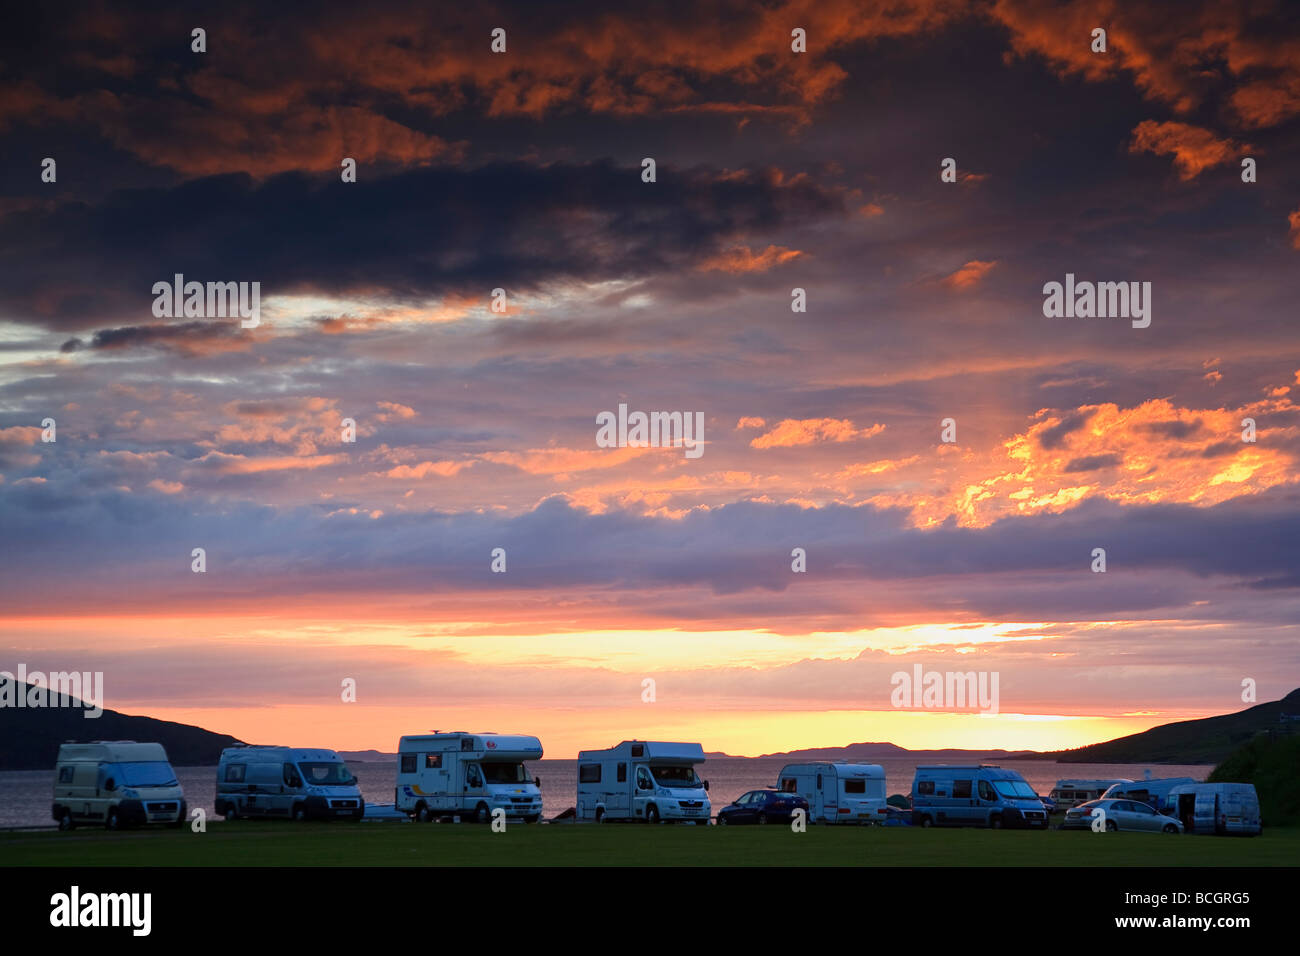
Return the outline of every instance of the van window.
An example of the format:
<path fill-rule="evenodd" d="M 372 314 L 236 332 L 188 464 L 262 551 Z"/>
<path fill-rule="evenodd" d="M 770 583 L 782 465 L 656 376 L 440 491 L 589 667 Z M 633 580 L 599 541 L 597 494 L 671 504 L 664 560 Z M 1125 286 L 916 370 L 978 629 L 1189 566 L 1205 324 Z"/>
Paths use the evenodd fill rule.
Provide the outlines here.
<path fill-rule="evenodd" d="M 425 761 L 424 765 L 425 769 L 440 769 L 442 766 L 442 753 L 427 753 L 425 756 Z"/>
<path fill-rule="evenodd" d="M 416 754 L 402 754 L 400 757 L 400 772 L 404 774 L 416 773 Z"/>
<path fill-rule="evenodd" d="M 786 792 L 793 793 L 797 792 L 797 783 L 795 778 L 783 778 L 781 782 L 781 791 Z"/>
<path fill-rule="evenodd" d="M 631 756 L 634 758 L 639 758 L 644 756 L 644 745 L 639 744 L 631 746 Z"/>
<path fill-rule="evenodd" d="M 286 762 L 283 766 L 283 780 L 285 785 L 292 788 L 297 788 L 302 786 L 302 779 L 293 765 Z"/>
<path fill-rule="evenodd" d="M 993 788 L 988 781 L 981 779 L 978 784 L 979 797 L 984 800 L 996 800 L 996 795 Z"/>
<path fill-rule="evenodd" d="M 466 773 L 466 786 L 469 788 L 479 788 L 484 786 L 483 778 L 481 770 L 478 764 L 471 763 L 467 766 Z"/>
<path fill-rule="evenodd" d="M 865 794 L 865 780 L 861 779 L 850 779 L 844 781 L 844 792 L 847 794 Z"/>
<path fill-rule="evenodd" d="M 918 795 L 934 795 L 934 780 L 923 780 L 918 782 L 917 789 Z"/>
<path fill-rule="evenodd" d="M 617 763 L 617 782 L 627 782 L 627 763 Z"/>
<path fill-rule="evenodd" d="M 580 764 L 579 769 L 579 783 L 597 783 L 601 782 L 601 764 L 597 763 Z"/>
<path fill-rule="evenodd" d="M 823 776 L 819 773 L 816 778 L 816 786 L 818 790 L 822 789 L 823 785 Z"/>
<path fill-rule="evenodd" d="M 970 798 L 972 793 L 972 781 L 968 780 L 953 780 L 952 798 Z"/>
<path fill-rule="evenodd" d="M 461 739 L 461 751 L 470 751 L 474 750 L 474 742 L 473 738 L 466 737 Z"/>
<path fill-rule="evenodd" d="M 233 763 L 226 766 L 225 782 L 238 783 L 242 783 L 245 779 L 246 765 Z"/>
<path fill-rule="evenodd" d="M 638 790 L 649 790 L 653 789 L 654 785 L 649 771 L 643 766 L 637 768 L 636 777 L 636 786 Z"/>
<path fill-rule="evenodd" d="M 59 769 L 58 783 L 71 783 L 73 779 L 73 766 L 64 766 Z"/>

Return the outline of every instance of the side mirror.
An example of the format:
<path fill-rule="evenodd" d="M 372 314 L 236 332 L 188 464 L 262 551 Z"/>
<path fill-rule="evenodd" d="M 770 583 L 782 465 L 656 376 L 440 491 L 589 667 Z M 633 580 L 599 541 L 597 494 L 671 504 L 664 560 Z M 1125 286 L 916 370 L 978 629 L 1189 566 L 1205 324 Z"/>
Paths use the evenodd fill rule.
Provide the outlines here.
<path fill-rule="evenodd" d="M 703 782 L 703 789 L 707 792 L 709 789 L 709 783 L 706 779 Z"/>
<path fill-rule="evenodd" d="M 535 777 L 533 782 L 536 787 L 540 790 L 541 784 L 540 777 Z"/>

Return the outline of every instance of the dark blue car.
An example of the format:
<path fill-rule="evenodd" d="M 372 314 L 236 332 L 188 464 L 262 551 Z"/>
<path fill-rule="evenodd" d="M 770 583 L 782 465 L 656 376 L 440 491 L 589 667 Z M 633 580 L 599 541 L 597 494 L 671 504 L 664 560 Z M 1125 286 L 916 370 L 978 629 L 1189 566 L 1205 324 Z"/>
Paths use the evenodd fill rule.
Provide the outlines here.
<path fill-rule="evenodd" d="M 771 789 L 749 791 L 735 801 L 717 812 L 717 825 L 729 825 L 787 823 L 791 822 L 794 809 L 801 809 L 807 814 L 808 802 L 797 794 Z"/>

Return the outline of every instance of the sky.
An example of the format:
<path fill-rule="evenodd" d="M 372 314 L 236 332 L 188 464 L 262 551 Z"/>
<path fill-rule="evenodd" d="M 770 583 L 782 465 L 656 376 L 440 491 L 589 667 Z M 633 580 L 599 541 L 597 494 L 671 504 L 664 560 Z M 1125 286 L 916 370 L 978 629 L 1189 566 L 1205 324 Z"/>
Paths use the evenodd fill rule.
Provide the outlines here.
<path fill-rule="evenodd" d="M 890 2 L 441 4 L 84 4 L 12 11 L 0 47 L 0 669 L 103 671 L 106 708 L 192 723 L 251 742 L 394 751 L 398 735 L 440 729 L 537 734 L 552 758 L 633 738 L 700 741 L 707 750 L 749 755 L 870 740 L 921 748 L 1059 749 L 1101 741 L 1174 720 L 1232 712 L 1300 686 L 1300 189 L 1300 14 L 1293 4 L 1021 0 Z M 260 320 L 158 309 L 154 285 L 183 281 L 259 283 Z M 703 422 L 700 445 L 606 447 L 597 422 L 622 407 Z M 1136 283 L 1147 319 L 1052 314 L 1048 283 Z M 995 676 L 997 707 L 896 699 L 897 673 Z"/>

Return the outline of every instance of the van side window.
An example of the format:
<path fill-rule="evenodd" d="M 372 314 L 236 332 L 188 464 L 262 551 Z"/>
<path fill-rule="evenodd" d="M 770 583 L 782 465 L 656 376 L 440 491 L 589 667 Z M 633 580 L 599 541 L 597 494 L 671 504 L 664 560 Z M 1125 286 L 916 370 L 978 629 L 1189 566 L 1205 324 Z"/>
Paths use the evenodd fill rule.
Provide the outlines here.
<path fill-rule="evenodd" d="M 442 766 L 442 753 L 427 753 L 425 756 L 425 761 L 424 765 L 425 769 L 440 769 Z"/>
<path fill-rule="evenodd" d="M 643 766 L 637 768 L 636 779 L 636 785 L 638 790 L 649 790 L 653 789 L 653 783 L 650 774 L 646 768 Z"/>
<path fill-rule="evenodd" d="M 617 782 L 627 782 L 627 763 L 617 763 Z"/>
<path fill-rule="evenodd" d="M 844 780 L 844 792 L 847 794 L 865 794 L 865 780 L 859 779 Z"/>
<path fill-rule="evenodd" d="M 644 745 L 636 744 L 631 747 L 631 756 L 634 758 L 640 758 L 644 756 Z"/>
<path fill-rule="evenodd" d="M 228 764 L 226 768 L 225 782 L 238 783 L 244 782 L 245 778 L 246 765 L 242 764 Z"/>
<path fill-rule="evenodd" d="M 972 782 L 969 780 L 955 780 L 953 783 L 952 798 L 970 798 L 972 793 Z"/>
<path fill-rule="evenodd" d="M 793 793 L 797 792 L 797 783 L 795 778 L 783 778 L 781 782 L 781 791 L 786 792 Z"/>
<path fill-rule="evenodd" d="M 597 763 L 581 764 L 579 768 L 579 783 L 597 783 L 601 782 L 601 764 Z"/>
<path fill-rule="evenodd" d="M 474 748 L 474 742 L 473 738 L 466 737 L 461 739 L 461 751 L 472 751 Z"/>
<path fill-rule="evenodd" d="M 416 773 L 417 754 L 402 754 L 400 757 L 400 772 L 404 774 Z"/>
<path fill-rule="evenodd" d="M 988 781 L 981 779 L 978 784 L 979 795 L 981 799 L 988 800 L 996 800 L 996 795 L 992 786 Z"/>
<path fill-rule="evenodd" d="M 923 780 L 918 783 L 917 788 L 918 795 L 934 795 L 934 780 Z"/>
<path fill-rule="evenodd" d="M 469 764 L 466 771 L 466 786 L 472 788 L 478 788 L 484 785 L 481 769 L 478 764 Z"/>
<path fill-rule="evenodd" d="M 59 769 L 58 783 L 71 783 L 73 779 L 73 766 L 65 766 Z"/>
<path fill-rule="evenodd" d="M 816 779 L 816 786 L 818 790 L 822 789 L 823 785 L 823 776 L 819 773 Z"/>

